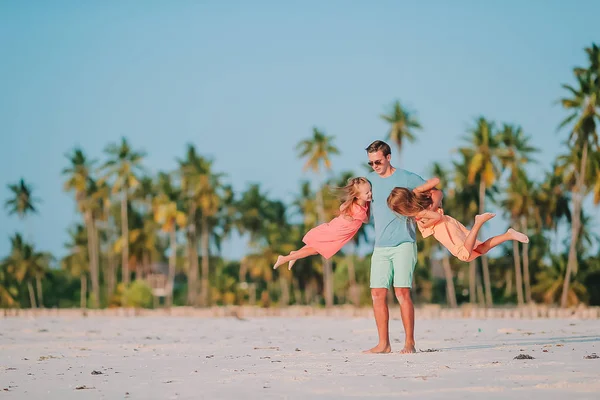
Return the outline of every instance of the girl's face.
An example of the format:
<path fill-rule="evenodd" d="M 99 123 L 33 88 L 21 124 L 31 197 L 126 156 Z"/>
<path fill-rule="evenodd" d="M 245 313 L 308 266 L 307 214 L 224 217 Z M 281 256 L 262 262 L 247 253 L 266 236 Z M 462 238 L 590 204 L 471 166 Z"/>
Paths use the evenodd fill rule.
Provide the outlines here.
<path fill-rule="evenodd" d="M 363 183 L 359 185 L 358 190 L 358 194 L 357 198 L 362 201 L 366 202 L 370 202 L 372 199 L 371 185 L 368 183 Z"/>

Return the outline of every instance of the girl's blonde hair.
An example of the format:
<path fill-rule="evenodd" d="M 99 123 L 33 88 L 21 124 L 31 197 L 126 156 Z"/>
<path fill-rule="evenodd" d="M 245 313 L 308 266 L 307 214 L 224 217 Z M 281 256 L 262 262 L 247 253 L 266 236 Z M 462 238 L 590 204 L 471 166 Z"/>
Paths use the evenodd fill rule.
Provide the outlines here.
<path fill-rule="evenodd" d="M 431 195 L 429 191 L 425 192 L 417 193 L 410 189 L 402 187 L 395 187 L 388 197 L 387 202 L 389 208 L 393 211 L 399 214 L 410 217 L 414 217 L 420 212 L 429 208 L 432 204 Z"/>
<path fill-rule="evenodd" d="M 362 177 L 355 177 L 349 179 L 347 183 L 344 187 L 337 189 L 341 192 L 340 199 L 342 203 L 340 207 L 340 214 L 351 215 L 352 206 L 355 204 L 357 199 L 360 194 L 359 189 L 360 185 L 365 184 L 371 185 L 370 183 L 366 178 Z M 367 216 L 370 217 L 370 206 L 367 210 Z"/>

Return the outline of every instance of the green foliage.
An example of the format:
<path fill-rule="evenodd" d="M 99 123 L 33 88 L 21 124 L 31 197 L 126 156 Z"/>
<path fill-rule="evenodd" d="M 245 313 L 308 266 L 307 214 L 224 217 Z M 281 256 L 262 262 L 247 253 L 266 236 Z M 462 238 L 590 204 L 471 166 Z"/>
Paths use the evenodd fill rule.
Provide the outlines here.
<path fill-rule="evenodd" d="M 136 280 L 128 286 L 126 290 L 123 292 L 123 296 L 124 304 L 129 307 L 142 308 L 151 308 L 153 303 L 153 298 L 151 289 L 146 282 L 140 280 Z"/>

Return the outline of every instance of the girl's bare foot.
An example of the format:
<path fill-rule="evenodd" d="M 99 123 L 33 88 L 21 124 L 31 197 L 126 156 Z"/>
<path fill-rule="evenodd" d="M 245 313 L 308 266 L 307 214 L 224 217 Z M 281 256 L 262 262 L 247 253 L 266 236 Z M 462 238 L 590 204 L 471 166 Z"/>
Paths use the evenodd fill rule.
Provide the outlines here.
<path fill-rule="evenodd" d="M 526 235 L 511 228 L 507 230 L 507 232 L 513 240 L 520 241 L 518 242 L 525 243 L 529 243 L 529 239 Z"/>
<path fill-rule="evenodd" d="M 375 347 L 371 349 L 363 351 L 362 353 L 367 354 L 386 354 L 391 352 L 391 348 L 390 344 L 386 344 L 388 345 L 378 345 Z"/>
<path fill-rule="evenodd" d="M 491 219 L 495 217 L 497 215 L 494 213 L 482 213 L 484 214 L 476 215 L 475 218 L 475 223 L 477 223 L 482 224 Z"/>
<path fill-rule="evenodd" d="M 275 264 L 273 267 L 273 269 L 276 269 L 285 262 L 283 260 L 284 257 L 280 255 L 279 255 Z"/>
<path fill-rule="evenodd" d="M 289 270 L 291 270 L 292 266 L 294 265 L 297 260 L 292 260 L 289 262 L 288 269 Z"/>

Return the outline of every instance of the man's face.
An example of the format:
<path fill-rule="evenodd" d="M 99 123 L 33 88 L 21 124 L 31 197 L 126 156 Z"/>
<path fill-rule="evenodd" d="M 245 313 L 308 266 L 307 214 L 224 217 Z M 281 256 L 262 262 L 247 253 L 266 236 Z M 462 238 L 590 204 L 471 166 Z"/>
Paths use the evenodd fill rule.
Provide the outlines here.
<path fill-rule="evenodd" d="M 390 161 L 391 157 L 390 155 L 384 156 L 382 151 L 378 151 L 374 153 L 368 153 L 369 162 L 368 163 L 378 175 L 385 175 L 390 167 Z"/>

